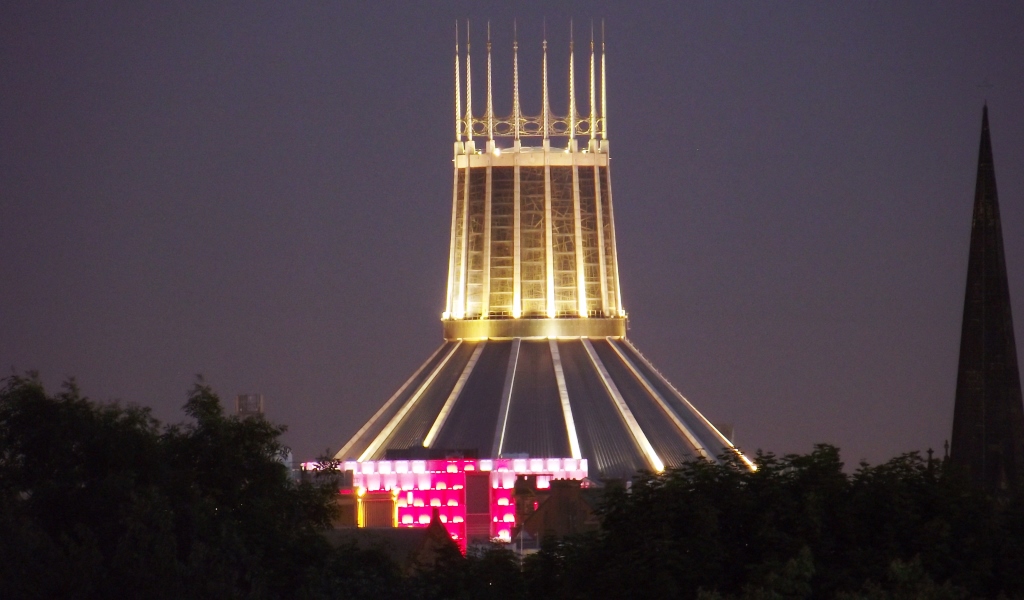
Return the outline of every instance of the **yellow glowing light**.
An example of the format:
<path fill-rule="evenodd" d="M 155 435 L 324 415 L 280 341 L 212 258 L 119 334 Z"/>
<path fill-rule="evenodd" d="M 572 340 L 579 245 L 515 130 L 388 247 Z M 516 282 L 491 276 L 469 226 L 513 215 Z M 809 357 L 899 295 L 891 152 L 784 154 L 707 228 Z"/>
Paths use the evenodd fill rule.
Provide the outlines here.
<path fill-rule="evenodd" d="M 361 498 L 365 495 L 366 491 L 367 490 L 362 487 L 358 487 L 357 486 L 356 491 L 357 496 Z"/>
<path fill-rule="evenodd" d="M 500 156 L 501 154 L 501 148 L 495 146 L 494 151 L 495 156 Z"/>

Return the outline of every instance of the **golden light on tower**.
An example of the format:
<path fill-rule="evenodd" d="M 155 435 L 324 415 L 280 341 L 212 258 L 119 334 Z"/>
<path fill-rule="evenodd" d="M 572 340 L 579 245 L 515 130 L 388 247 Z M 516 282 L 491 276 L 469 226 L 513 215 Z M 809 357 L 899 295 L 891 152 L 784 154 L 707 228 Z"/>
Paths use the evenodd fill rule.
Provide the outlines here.
<path fill-rule="evenodd" d="M 591 41 L 589 115 L 578 115 L 575 93 L 575 62 L 572 41 L 569 50 L 568 112 L 563 116 L 551 112 L 548 90 L 547 41 L 542 42 L 542 98 L 540 115 L 523 115 L 518 96 L 518 40 L 513 43 L 513 110 L 506 118 L 494 115 L 491 45 L 488 26 L 486 111 L 481 119 L 473 116 L 470 46 L 467 41 L 465 113 L 457 113 L 453 187 L 451 242 L 446 306 L 443 315 L 446 339 L 496 339 L 539 336 L 625 335 L 625 312 L 621 306 L 615 245 L 608 140 L 602 136 L 607 122 L 596 106 L 595 51 Z M 456 53 L 456 111 L 462 106 L 460 60 Z M 601 86 L 605 90 L 606 65 L 602 55 Z M 474 136 L 486 138 L 485 147 L 478 150 Z M 552 138 L 565 139 L 565 147 L 552 146 Z M 540 145 L 524 145 L 523 139 L 536 139 Z M 580 148 L 579 137 L 588 138 L 585 148 Z M 568 319 L 585 319 L 587 323 L 569 323 Z M 501 139 L 512 141 L 503 147 Z"/>

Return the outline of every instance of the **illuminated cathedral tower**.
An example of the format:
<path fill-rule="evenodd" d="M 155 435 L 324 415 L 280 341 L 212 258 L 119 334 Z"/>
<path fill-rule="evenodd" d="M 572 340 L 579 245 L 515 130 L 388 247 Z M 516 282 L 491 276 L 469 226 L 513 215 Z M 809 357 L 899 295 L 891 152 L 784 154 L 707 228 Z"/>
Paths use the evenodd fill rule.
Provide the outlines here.
<path fill-rule="evenodd" d="M 483 459 L 526 458 L 585 460 L 590 478 L 628 478 L 640 469 L 658 471 L 696 456 L 714 460 L 726 450 L 748 460 L 663 377 L 626 338 L 626 318 L 619 285 L 609 151 L 604 42 L 597 57 L 592 39 L 590 44 L 588 103 L 582 114 L 576 100 L 576 69 L 571 41 L 568 56 L 568 108 L 564 116 L 553 113 L 549 105 L 547 42 L 543 41 L 540 114 L 526 115 L 520 102 L 518 43 L 513 43 L 511 115 L 497 116 L 493 104 L 491 44 L 488 38 L 486 57 L 486 102 L 482 114 L 474 113 L 470 48 L 467 37 L 462 74 L 458 43 L 455 55 L 455 138 L 449 270 L 443 316 L 444 343 L 340 450 L 337 459 L 369 461 L 463 453 Z"/>

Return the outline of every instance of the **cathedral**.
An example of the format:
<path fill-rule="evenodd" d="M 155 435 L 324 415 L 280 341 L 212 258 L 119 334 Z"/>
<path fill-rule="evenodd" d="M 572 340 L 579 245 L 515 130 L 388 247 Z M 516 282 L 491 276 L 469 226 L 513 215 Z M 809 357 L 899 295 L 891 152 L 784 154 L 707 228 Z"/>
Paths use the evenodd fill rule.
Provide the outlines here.
<path fill-rule="evenodd" d="M 508 539 L 516 520 L 512 489 L 518 478 L 527 477 L 542 491 L 556 480 L 628 480 L 640 470 L 657 472 L 689 460 L 735 460 L 749 470 L 755 467 L 627 338 L 627 317 L 620 290 L 607 106 L 607 73 L 604 42 L 590 44 L 585 108 L 578 105 L 573 44 L 568 49 L 568 105 L 565 112 L 553 113 L 549 102 L 547 41 L 542 46 L 540 112 L 527 113 L 520 102 L 518 42 L 513 43 L 511 62 L 512 93 L 510 114 L 497 115 L 493 99 L 491 42 L 486 45 L 486 98 L 482 112 L 474 112 L 473 70 L 468 35 L 464 55 L 456 42 L 453 170 L 448 274 L 442 318 L 443 343 L 342 447 L 335 458 L 354 474 L 353 486 L 360 491 L 359 525 L 425 526 L 437 515 L 456 539 Z"/>
<path fill-rule="evenodd" d="M 627 337 L 627 315 L 618 276 L 609 143 L 604 42 L 590 44 L 585 109 L 577 103 L 577 70 L 570 41 L 567 70 L 568 104 L 565 113 L 552 113 L 548 92 L 548 47 L 544 40 L 540 88 L 540 113 L 527 113 L 520 101 L 518 42 L 513 43 L 511 115 L 495 114 L 490 40 L 486 45 L 486 94 L 482 112 L 474 112 L 473 74 L 468 34 L 463 54 L 457 40 L 455 58 L 455 137 L 453 162 L 451 244 L 442 323 L 443 341 L 421 366 L 342 447 L 336 457 L 352 475 L 357 525 L 424 526 L 439 519 L 459 543 L 494 539 L 509 540 L 516 522 L 513 488 L 526 479 L 542 493 L 555 481 L 575 481 L 577 486 L 609 480 L 628 480 L 640 470 L 659 472 L 688 460 L 731 461 L 753 470 L 754 464 L 650 363 Z"/>

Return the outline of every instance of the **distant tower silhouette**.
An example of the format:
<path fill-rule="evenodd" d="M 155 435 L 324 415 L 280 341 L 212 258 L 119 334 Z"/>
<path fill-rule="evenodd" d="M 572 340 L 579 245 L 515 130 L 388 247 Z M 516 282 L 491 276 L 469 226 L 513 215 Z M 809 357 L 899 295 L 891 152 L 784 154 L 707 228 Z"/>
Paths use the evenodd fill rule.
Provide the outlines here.
<path fill-rule="evenodd" d="M 1024 410 L 1012 321 L 1010 301 L 986 104 L 984 108 L 972 224 L 968 273 L 963 318 L 951 450 L 951 462 L 965 471 L 975 483 L 990 490 L 1006 489 L 1024 484 Z"/>
<path fill-rule="evenodd" d="M 262 394 L 252 393 L 243 393 L 236 396 L 236 416 L 245 417 L 259 416 L 263 415 L 264 409 L 264 399 Z"/>

